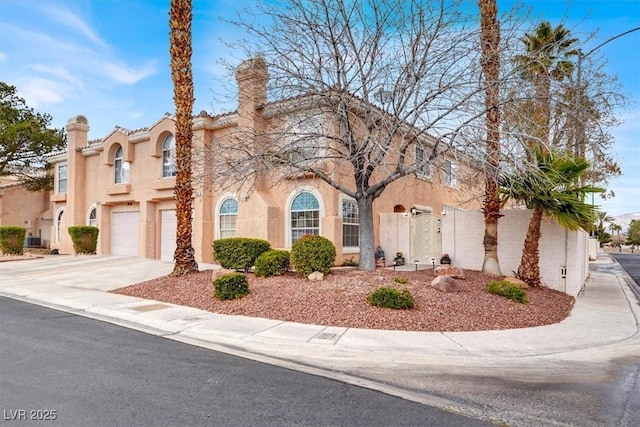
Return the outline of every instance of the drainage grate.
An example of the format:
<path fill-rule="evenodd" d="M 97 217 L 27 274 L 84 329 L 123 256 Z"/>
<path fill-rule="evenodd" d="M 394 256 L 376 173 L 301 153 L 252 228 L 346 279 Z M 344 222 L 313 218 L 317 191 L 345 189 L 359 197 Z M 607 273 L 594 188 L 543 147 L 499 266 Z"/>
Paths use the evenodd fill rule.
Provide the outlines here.
<path fill-rule="evenodd" d="M 167 308 L 170 308 L 170 306 L 163 304 L 150 304 L 152 305 L 147 305 L 143 306 L 133 307 L 132 310 L 139 312 L 145 312 L 159 310 Z"/>
<path fill-rule="evenodd" d="M 328 333 L 319 333 L 315 338 L 315 339 L 328 340 L 335 340 L 338 336 L 338 334 Z"/>

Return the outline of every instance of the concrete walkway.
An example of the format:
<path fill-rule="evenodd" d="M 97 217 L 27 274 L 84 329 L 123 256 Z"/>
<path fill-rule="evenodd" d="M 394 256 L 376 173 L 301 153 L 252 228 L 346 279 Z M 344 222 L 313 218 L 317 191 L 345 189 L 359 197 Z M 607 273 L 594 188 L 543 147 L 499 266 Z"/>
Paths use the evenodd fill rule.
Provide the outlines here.
<path fill-rule="evenodd" d="M 0 263 L 0 295 L 30 302 L 105 321 L 180 341 L 374 388 L 413 399 L 425 401 L 416 391 L 421 386 L 408 371 L 416 369 L 433 370 L 437 367 L 446 367 L 446 372 L 472 373 L 494 366 L 531 364 L 531 360 L 578 361 L 607 360 L 622 357 L 637 357 L 640 353 L 640 307 L 626 280 L 624 271 L 605 253 L 592 263 L 591 274 L 569 317 L 558 324 L 523 329 L 471 332 L 417 332 L 373 330 L 312 325 L 249 317 L 222 315 L 182 306 L 109 293 L 107 291 L 168 274 L 174 268 L 172 263 L 136 258 L 97 256 L 48 256 L 38 259 Z M 432 396 L 426 403 L 449 407 Z M 200 268 L 217 268 L 211 264 Z"/>

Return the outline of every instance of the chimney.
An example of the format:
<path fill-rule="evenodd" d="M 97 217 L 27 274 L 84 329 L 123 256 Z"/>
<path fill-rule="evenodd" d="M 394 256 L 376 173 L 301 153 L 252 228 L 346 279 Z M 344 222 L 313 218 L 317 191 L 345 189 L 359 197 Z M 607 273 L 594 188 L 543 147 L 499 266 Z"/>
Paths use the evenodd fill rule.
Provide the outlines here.
<path fill-rule="evenodd" d="M 267 100 L 266 89 L 268 79 L 267 66 L 264 57 L 258 55 L 257 57 L 246 60 L 239 64 L 236 70 L 236 79 L 238 84 L 239 94 L 238 104 L 239 128 L 250 128 L 256 130 L 260 124 L 260 112 Z"/>

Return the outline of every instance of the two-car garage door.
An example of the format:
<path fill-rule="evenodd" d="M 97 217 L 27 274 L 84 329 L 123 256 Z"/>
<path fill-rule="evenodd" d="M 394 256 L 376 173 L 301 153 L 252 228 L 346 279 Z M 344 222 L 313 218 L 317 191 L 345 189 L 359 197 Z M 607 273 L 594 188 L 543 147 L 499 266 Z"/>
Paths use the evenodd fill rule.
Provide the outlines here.
<path fill-rule="evenodd" d="M 111 254 L 115 255 L 136 257 L 139 256 L 138 249 L 139 235 L 140 211 L 133 211 L 131 212 L 112 212 L 111 221 Z"/>

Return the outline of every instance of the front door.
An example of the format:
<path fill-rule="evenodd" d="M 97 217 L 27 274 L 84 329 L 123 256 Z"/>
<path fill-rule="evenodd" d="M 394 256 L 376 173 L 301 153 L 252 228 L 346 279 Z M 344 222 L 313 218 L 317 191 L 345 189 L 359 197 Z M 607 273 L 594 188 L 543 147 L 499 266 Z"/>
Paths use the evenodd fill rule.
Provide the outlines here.
<path fill-rule="evenodd" d="M 428 211 L 424 211 L 416 210 L 412 216 L 411 231 L 411 260 L 406 260 L 414 264 L 417 259 L 419 264 L 425 264 L 430 265 L 432 257 L 438 259 L 440 255 L 440 234 L 438 218 Z"/>

